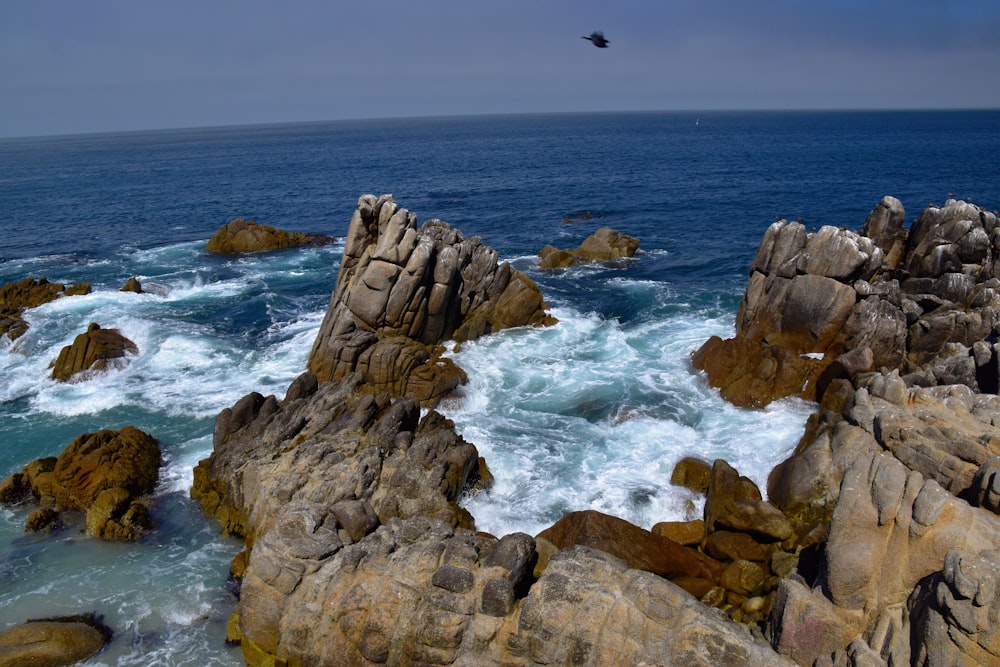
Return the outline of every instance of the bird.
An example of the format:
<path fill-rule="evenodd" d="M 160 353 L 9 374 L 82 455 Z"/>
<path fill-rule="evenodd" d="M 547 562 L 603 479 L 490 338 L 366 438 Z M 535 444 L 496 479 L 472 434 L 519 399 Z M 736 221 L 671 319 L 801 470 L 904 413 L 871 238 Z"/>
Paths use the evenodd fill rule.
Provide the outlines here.
<path fill-rule="evenodd" d="M 595 47 L 602 48 L 607 48 L 610 42 L 605 37 L 601 31 L 594 31 L 588 36 L 583 36 L 583 39 L 586 39 L 592 42 Z"/>

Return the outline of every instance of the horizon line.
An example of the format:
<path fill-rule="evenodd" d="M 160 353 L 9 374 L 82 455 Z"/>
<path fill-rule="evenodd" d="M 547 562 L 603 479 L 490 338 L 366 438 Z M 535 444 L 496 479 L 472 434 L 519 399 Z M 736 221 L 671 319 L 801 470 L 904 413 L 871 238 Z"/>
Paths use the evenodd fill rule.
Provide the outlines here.
<path fill-rule="evenodd" d="M 815 113 L 927 113 L 1000 112 L 1000 107 L 902 107 L 784 108 L 760 108 L 655 109 L 566 111 L 528 111 L 434 114 L 335 118 L 281 121 L 267 121 L 224 124 L 191 125 L 115 130 L 97 130 L 78 132 L 58 132 L 47 134 L 22 134 L 0 135 L 0 141 L 71 138 L 92 136 L 234 129 L 244 129 L 304 125 L 423 120 L 450 120 L 484 118 L 573 115 L 578 116 L 592 115 L 661 114 L 677 115 L 771 113 L 808 114 Z"/>

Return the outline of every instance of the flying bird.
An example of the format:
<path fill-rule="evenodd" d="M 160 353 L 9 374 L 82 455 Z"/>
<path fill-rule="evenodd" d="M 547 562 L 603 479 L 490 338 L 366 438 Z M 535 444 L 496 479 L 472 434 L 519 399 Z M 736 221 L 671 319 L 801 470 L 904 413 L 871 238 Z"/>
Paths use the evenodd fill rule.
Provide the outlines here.
<path fill-rule="evenodd" d="M 583 39 L 586 39 L 592 42 L 595 47 L 602 48 L 607 48 L 610 40 L 607 40 L 601 31 L 594 31 L 588 36 L 584 36 Z"/>

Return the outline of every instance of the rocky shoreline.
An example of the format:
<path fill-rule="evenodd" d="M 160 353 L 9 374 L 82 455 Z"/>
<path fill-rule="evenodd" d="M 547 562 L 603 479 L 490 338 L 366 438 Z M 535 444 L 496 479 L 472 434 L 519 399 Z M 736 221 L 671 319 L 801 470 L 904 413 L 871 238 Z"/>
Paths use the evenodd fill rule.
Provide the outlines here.
<path fill-rule="evenodd" d="M 461 380 L 461 371 L 434 354 L 436 346 L 512 326 L 548 323 L 537 287 L 519 318 L 476 314 L 505 291 L 484 277 L 511 273 L 480 246 L 470 253 L 460 233 L 435 220 L 417 229 L 415 217 L 385 197 L 360 200 L 328 315 L 305 372 L 281 400 L 252 394 L 218 416 L 213 455 L 198 466 L 192 495 L 232 533 L 247 537 L 247 550 L 233 563 L 242 591 L 229 636 L 241 643 L 247 664 L 651 664 L 800 664 L 804 665 L 985 664 L 1000 658 L 997 630 L 1000 518 L 996 517 L 1000 435 L 996 389 L 1000 229 L 995 215 L 962 201 L 926 209 L 907 233 L 901 204 L 887 196 L 858 233 L 829 227 L 810 233 L 800 224 L 781 221 L 769 228 L 754 261 L 733 340 L 709 340 L 692 358 L 730 401 L 757 406 L 790 394 L 818 401 L 797 452 L 773 470 L 766 501 L 754 485 L 722 462 L 702 462 L 708 479 L 704 521 L 644 530 L 598 513 L 573 513 L 540 535 L 484 535 L 456 501 L 473 486 L 489 484 L 490 474 L 474 449 L 431 406 Z M 519 291 L 534 287 L 518 276 Z M 457 261 L 475 255 L 494 261 Z"/>
<path fill-rule="evenodd" d="M 304 371 L 280 398 L 251 392 L 216 417 L 211 455 L 196 466 L 191 496 L 230 534 L 244 537 L 247 546 L 231 563 L 240 594 L 227 631 L 249 665 L 311 664 L 334 665 L 976 665 L 1000 663 L 1000 516 L 1000 228 L 996 214 L 960 200 L 926 208 L 907 230 L 903 206 L 891 196 L 880 201 L 858 232 L 780 220 L 769 227 L 754 259 L 732 339 L 711 338 L 692 354 L 692 363 L 730 402 L 751 408 L 791 395 L 816 402 L 796 451 L 771 471 L 765 492 L 722 460 L 683 459 L 670 480 L 705 496 L 701 520 L 657 523 L 650 531 L 597 511 L 572 511 L 538 534 L 484 534 L 460 501 L 464 494 L 487 491 L 493 480 L 486 461 L 434 407 L 465 380 L 465 371 L 445 356 L 444 342 L 461 343 L 511 327 L 555 325 L 538 286 L 485 245 L 438 220 L 419 221 L 389 195 L 363 195 L 352 218 L 330 303 Z M 155 486 L 161 457 L 154 437 L 129 427 L 79 436 L 59 458 L 39 459 L 0 485 L 0 503 L 41 502 L 28 529 L 49 530 L 64 511 L 86 513 L 86 530 L 105 539 L 136 540 L 153 530 L 143 498 Z M 79 382 L 126 361 L 135 344 L 94 324 L 59 356 L 53 375 Z M 574 251 L 541 250 L 543 269 L 581 261 L 617 262 L 633 256 L 640 242 L 605 227 Z M 26 327 L 19 315 L 34 303 L 88 290 L 28 279 L 2 289 L 3 329 L 12 339 Z"/>

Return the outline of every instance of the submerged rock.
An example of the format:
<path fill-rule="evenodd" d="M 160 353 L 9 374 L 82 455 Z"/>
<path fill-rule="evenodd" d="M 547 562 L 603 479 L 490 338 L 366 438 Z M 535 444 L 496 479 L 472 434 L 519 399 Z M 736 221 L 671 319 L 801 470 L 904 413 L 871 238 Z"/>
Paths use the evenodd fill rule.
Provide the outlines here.
<path fill-rule="evenodd" d="M 335 238 L 320 234 L 309 234 L 298 232 L 290 232 L 242 218 L 237 218 L 229 223 L 221 226 L 207 243 L 206 252 L 213 254 L 233 254 L 263 252 L 310 245 L 327 245 L 334 242 Z"/>
<path fill-rule="evenodd" d="M 86 332 L 77 336 L 72 344 L 63 348 L 58 357 L 53 363 L 51 377 L 62 382 L 76 381 L 88 379 L 92 373 L 121 368 L 128 364 L 127 355 L 139 353 L 136 344 L 124 336 L 116 329 L 102 329 L 97 323 L 91 323 Z"/>
<path fill-rule="evenodd" d="M 613 261 L 634 256 L 639 247 L 640 243 L 638 239 L 621 233 L 605 226 L 595 232 L 581 243 L 576 249 L 568 250 L 561 250 L 549 245 L 545 246 L 539 253 L 541 260 L 539 266 L 543 268 L 563 268 L 581 263 Z"/>
<path fill-rule="evenodd" d="M 90 293 L 90 283 L 81 283 L 68 287 L 60 283 L 51 283 L 45 278 L 36 279 L 27 278 L 0 286 L 0 335 L 6 334 L 12 341 L 27 332 L 28 324 L 22 318 L 23 311 L 52 301 L 62 296 L 80 295 Z"/>
<path fill-rule="evenodd" d="M 137 540 L 153 526 L 143 497 L 152 493 L 157 483 L 161 461 L 158 443 L 152 436 L 127 425 L 119 431 L 104 430 L 79 436 L 57 457 L 38 459 L 0 485 L 5 491 L 0 499 L 5 502 L 20 502 L 32 498 L 41 503 L 46 519 L 34 515 L 33 524 L 37 529 L 44 528 L 57 519 L 51 513 L 71 510 L 85 513 L 86 530 L 96 537 L 122 541 Z"/>

